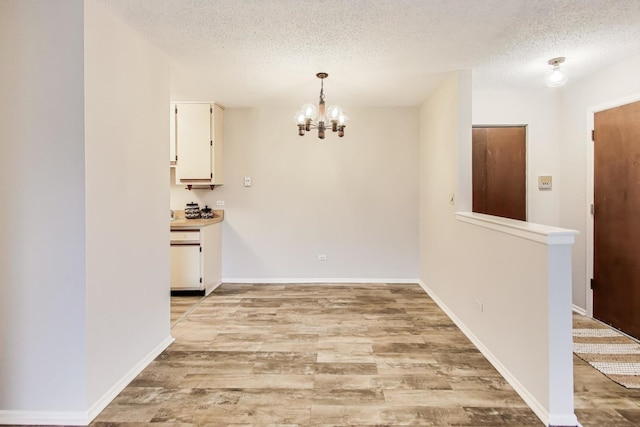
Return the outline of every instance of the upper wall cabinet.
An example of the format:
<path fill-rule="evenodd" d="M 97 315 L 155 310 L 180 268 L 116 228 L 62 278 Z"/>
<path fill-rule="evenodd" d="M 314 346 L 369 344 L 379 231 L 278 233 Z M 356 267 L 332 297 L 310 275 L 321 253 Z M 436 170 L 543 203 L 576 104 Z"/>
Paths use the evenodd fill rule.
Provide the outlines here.
<path fill-rule="evenodd" d="M 176 104 L 171 103 L 170 108 L 170 166 L 173 167 L 176 165 L 176 115 L 177 113 Z"/>
<path fill-rule="evenodd" d="M 215 104 L 184 103 L 174 105 L 175 123 L 176 171 L 176 183 L 180 185 L 186 185 L 188 188 L 219 185 L 223 184 L 223 108 Z"/>

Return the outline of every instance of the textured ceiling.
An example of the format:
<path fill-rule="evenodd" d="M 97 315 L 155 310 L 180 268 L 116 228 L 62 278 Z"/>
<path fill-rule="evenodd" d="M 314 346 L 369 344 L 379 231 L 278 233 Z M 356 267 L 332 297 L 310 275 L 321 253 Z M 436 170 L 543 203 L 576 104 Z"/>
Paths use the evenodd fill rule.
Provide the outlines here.
<path fill-rule="evenodd" d="M 640 53 L 640 0 L 203 0 L 99 0 L 170 57 L 172 62 L 172 98 L 178 100 L 214 100 L 226 106 L 296 105 L 317 99 L 319 87 L 316 71 L 326 71 L 330 76 L 325 82 L 326 102 L 353 106 L 418 106 L 449 71 L 459 69 L 473 69 L 474 85 L 542 88 L 548 58 L 566 56 L 566 67 L 574 81 L 604 67 L 609 63 Z"/>

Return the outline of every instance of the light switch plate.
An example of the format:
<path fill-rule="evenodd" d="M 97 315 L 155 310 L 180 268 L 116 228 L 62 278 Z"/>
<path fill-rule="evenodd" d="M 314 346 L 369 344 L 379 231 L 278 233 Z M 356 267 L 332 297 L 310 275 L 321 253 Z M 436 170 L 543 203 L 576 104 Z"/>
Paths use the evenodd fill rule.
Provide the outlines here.
<path fill-rule="evenodd" d="M 552 188 L 552 176 L 538 176 L 538 186 L 539 190 L 551 190 Z"/>

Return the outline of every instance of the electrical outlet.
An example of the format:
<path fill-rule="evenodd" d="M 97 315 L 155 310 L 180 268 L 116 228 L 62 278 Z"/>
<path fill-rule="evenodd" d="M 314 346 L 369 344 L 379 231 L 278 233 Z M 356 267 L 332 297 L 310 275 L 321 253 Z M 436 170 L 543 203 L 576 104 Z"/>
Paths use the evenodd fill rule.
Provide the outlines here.
<path fill-rule="evenodd" d="M 249 176 L 245 176 L 244 179 L 244 186 L 247 187 L 251 187 L 252 185 L 252 178 Z"/>
<path fill-rule="evenodd" d="M 216 206 L 221 207 L 225 206 L 225 202 L 221 200 L 217 200 L 219 201 L 216 201 Z"/>
<path fill-rule="evenodd" d="M 327 261 L 327 255 L 325 254 L 319 254 L 318 256 L 318 260 L 321 261 Z"/>
<path fill-rule="evenodd" d="M 539 190 L 551 190 L 552 188 L 552 176 L 538 176 L 538 186 Z"/>

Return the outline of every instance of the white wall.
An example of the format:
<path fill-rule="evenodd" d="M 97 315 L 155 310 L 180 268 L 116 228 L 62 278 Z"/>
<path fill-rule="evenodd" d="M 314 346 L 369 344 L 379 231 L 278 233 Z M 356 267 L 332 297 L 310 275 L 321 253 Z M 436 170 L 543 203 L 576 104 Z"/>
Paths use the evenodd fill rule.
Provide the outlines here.
<path fill-rule="evenodd" d="M 560 173 L 559 146 L 558 89 L 548 88 L 533 90 L 520 90 L 500 88 L 473 89 L 472 117 L 474 125 L 527 125 L 527 220 L 535 223 L 559 226 L 560 195 L 562 190 L 562 182 Z M 537 176 L 550 174 L 553 178 L 553 186 L 551 191 L 538 191 Z"/>
<path fill-rule="evenodd" d="M 169 192 L 167 182 L 169 173 L 167 165 L 169 125 L 167 118 L 167 106 L 169 102 L 169 71 L 168 58 L 146 42 L 95 0 L 87 0 L 85 4 L 85 104 L 86 126 L 86 272 L 88 400 L 90 405 L 103 405 L 106 394 L 124 378 L 142 361 L 155 356 L 170 337 L 169 260 L 169 233 L 168 226 Z"/>
<path fill-rule="evenodd" d="M 0 82 L 1 106 L 0 205 L 2 209 L 0 251 L 0 424 L 86 424 L 169 340 L 168 236 L 167 211 L 169 204 L 167 160 L 168 128 L 165 109 L 169 101 L 168 59 L 119 22 L 93 0 L 20 0 L 0 2 Z"/>
<path fill-rule="evenodd" d="M 594 111 L 615 104 L 617 100 L 640 99 L 640 55 L 619 62 L 580 81 L 571 81 L 563 88 L 549 88 L 533 91 L 494 88 L 473 89 L 473 124 L 528 124 L 528 167 L 527 176 L 529 221 L 560 226 L 580 231 L 573 248 L 572 288 L 573 304 L 586 310 L 589 304 L 590 294 L 588 283 L 592 271 L 588 261 L 592 248 L 588 246 L 587 236 L 591 232 L 588 206 L 592 199 L 592 186 L 588 191 L 588 150 L 592 149 L 590 139 L 589 111 Z M 554 179 L 552 191 L 537 191 L 537 175 L 552 174 Z"/>
<path fill-rule="evenodd" d="M 344 139 L 329 133 L 325 140 L 319 140 L 314 132 L 300 138 L 294 125 L 293 108 L 225 109 L 225 184 L 214 190 L 189 190 L 173 185 L 171 193 L 172 209 L 182 209 L 189 200 L 215 207 L 217 200 L 225 200 L 225 220 L 223 224 L 223 276 L 224 280 L 336 279 L 355 280 L 360 279 L 409 280 L 417 278 L 418 228 L 418 108 L 393 108 L 349 109 L 350 120 Z M 243 176 L 253 177 L 253 186 L 247 189 L 243 186 Z M 327 254 L 328 261 L 318 262 L 318 254 Z"/>
<path fill-rule="evenodd" d="M 463 84 L 467 73 L 454 73 L 430 96 L 420 109 L 420 147 L 419 152 L 420 166 L 419 189 L 420 215 L 419 219 L 420 237 L 420 279 L 437 287 L 437 283 L 446 283 L 452 272 L 442 268 L 440 264 L 443 258 L 456 259 L 452 251 L 456 249 L 455 240 L 451 238 L 456 232 L 457 225 L 454 216 L 457 206 L 450 204 L 450 196 L 457 191 L 459 182 L 458 172 L 466 163 L 470 167 L 470 160 L 465 161 L 459 167 L 458 150 L 458 139 L 464 139 L 470 147 L 471 129 L 470 117 L 471 105 L 470 93 L 464 93 L 458 86 Z M 469 109 L 469 122 L 465 123 L 459 116 L 460 103 Z M 462 136 L 459 132 L 460 121 L 463 125 L 468 124 L 468 129 Z M 463 197 L 459 197 L 458 202 L 466 203 Z M 449 292 L 458 293 L 457 289 L 450 288 Z"/>
<path fill-rule="evenodd" d="M 0 417 L 9 410 L 74 411 L 86 407 L 85 378 L 84 207 L 83 43 L 83 1 L 7 0 L 0 2 L 0 121 L 0 209 L 3 213 L 0 226 Z"/>
<path fill-rule="evenodd" d="M 615 104 L 630 102 L 630 99 L 640 100 L 640 54 L 615 64 L 582 80 L 568 83 L 560 93 L 562 117 L 560 131 L 561 139 L 560 154 L 563 189 L 560 205 L 560 217 L 562 226 L 573 228 L 581 231 L 574 246 L 573 267 L 573 303 L 584 309 L 588 308 L 591 293 L 587 282 L 592 276 L 592 267 L 588 266 L 587 257 L 592 248 L 588 246 L 587 236 L 592 226 L 587 220 L 589 214 L 588 204 L 593 200 L 593 188 L 587 189 L 587 150 L 592 150 L 589 119 L 593 117 L 589 112 L 610 108 Z"/>
<path fill-rule="evenodd" d="M 571 359 L 570 258 L 570 246 L 557 250 L 539 242 L 461 222 L 455 216 L 456 207 L 449 204 L 450 193 L 458 191 L 458 210 L 464 210 L 470 207 L 471 129 L 471 80 L 469 72 L 458 72 L 453 75 L 430 96 L 420 110 L 420 278 L 425 287 L 511 383 L 543 420 L 562 425 L 574 425 Z M 552 322 L 554 326 L 553 332 L 549 327 Z M 480 303 L 483 311 L 476 309 Z"/>

